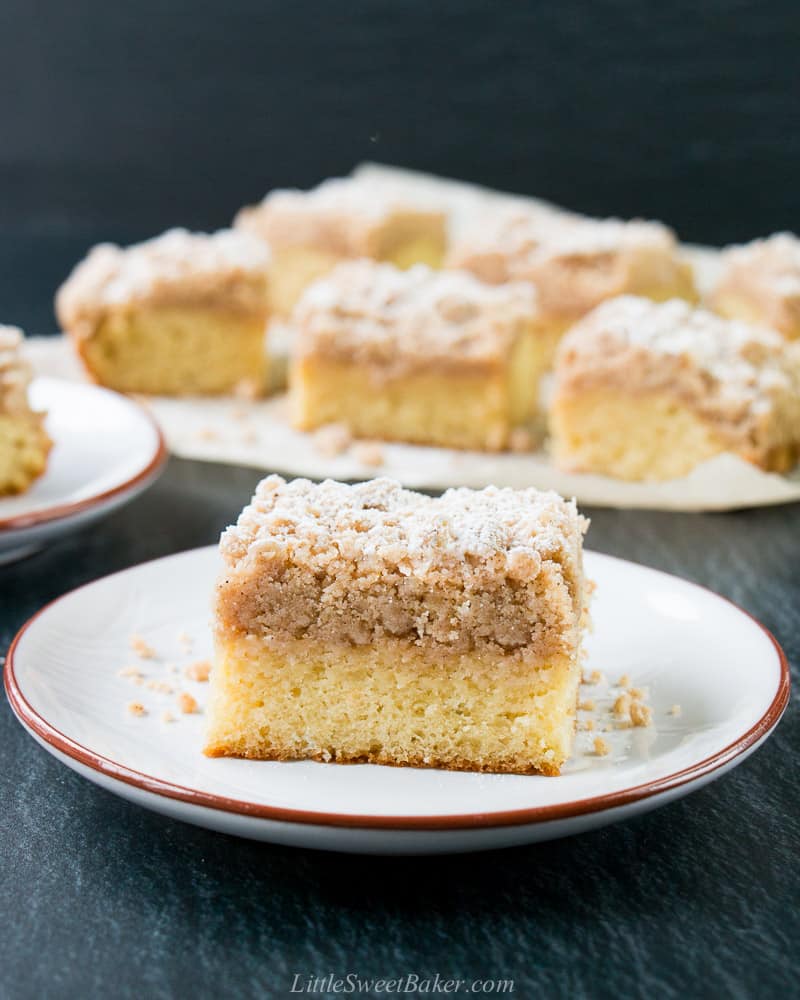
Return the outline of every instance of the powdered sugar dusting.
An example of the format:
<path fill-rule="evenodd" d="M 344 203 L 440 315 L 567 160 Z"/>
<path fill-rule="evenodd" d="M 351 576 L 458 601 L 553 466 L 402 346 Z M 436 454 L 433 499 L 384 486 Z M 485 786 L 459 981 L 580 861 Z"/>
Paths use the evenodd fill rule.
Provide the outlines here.
<path fill-rule="evenodd" d="M 215 297 L 229 300 L 235 305 L 264 308 L 267 302 L 266 273 L 270 260 L 269 251 L 263 241 L 249 234 L 230 230 L 222 230 L 212 234 L 192 233 L 182 229 L 172 229 L 151 240 L 124 248 L 110 243 L 95 246 L 59 290 L 56 301 L 57 313 L 62 324 L 69 329 L 81 321 L 96 318 L 109 310 L 155 299 L 207 301 Z"/>
<path fill-rule="evenodd" d="M 359 561 L 397 567 L 401 573 L 414 572 L 443 561 L 502 557 L 503 571 L 529 563 L 538 567 L 541 558 L 574 553 L 587 524 L 578 513 L 574 501 L 568 501 L 551 491 L 500 489 L 490 486 L 480 492 L 464 488 L 448 490 L 438 499 L 404 489 L 395 480 L 380 478 L 353 486 L 329 480 L 317 485 L 303 478 L 288 482 L 273 474 L 260 482 L 251 505 L 244 510 L 237 526 L 227 529 L 221 545 L 227 558 L 235 560 L 260 549 L 334 548 L 342 554 L 347 548 Z"/>
<path fill-rule="evenodd" d="M 439 360 L 452 364 L 464 361 L 489 363 L 505 360 L 523 325 L 537 320 L 537 301 L 534 287 L 521 283 L 492 287 L 463 272 L 435 271 L 421 264 L 404 272 L 390 265 L 363 260 L 340 264 L 331 274 L 311 285 L 299 302 L 292 320 L 298 331 L 296 350 L 300 356 L 315 354 L 361 361 L 399 369 Z"/>

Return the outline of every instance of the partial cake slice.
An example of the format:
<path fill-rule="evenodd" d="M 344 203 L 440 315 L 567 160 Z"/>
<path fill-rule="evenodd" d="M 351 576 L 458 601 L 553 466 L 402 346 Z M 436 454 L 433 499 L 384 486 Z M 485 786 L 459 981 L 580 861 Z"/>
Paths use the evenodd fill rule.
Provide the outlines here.
<path fill-rule="evenodd" d="M 559 350 L 551 412 L 552 446 L 557 463 L 568 470 L 598 473 L 629 480 L 663 480 L 686 475 L 699 463 L 727 450 L 768 471 L 784 472 L 796 465 L 800 452 L 800 345 L 788 345 L 776 332 L 727 320 L 677 300 L 658 305 L 639 297 L 620 297 L 597 308 L 566 335 Z"/>
<path fill-rule="evenodd" d="M 770 327 L 778 331 L 788 339 L 800 339 L 800 239 L 789 233 L 779 233 L 762 240 L 757 240 L 745 245 L 727 248 L 721 255 L 721 271 L 718 281 L 709 298 L 709 305 L 723 316 Z"/>
<path fill-rule="evenodd" d="M 550 210 L 505 209 L 485 214 L 453 247 L 447 256 L 447 267 L 466 269 L 485 282 L 500 284 L 510 281 L 530 281 L 537 287 L 542 317 L 550 333 L 552 353 L 565 330 L 605 299 L 628 293 L 645 296 L 657 301 L 678 297 L 694 300 L 696 296 L 691 268 L 680 258 L 674 232 L 658 222 L 601 220 Z"/>
<path fill-rule="evenodd" d="M 260 393 L 266 384 L 268 367 L 265 339 L 269 309 L 267 272 L 270 256 L 262 241 L 250 235 L 228 230 L 212 234 L 194 233 L 175 229 L 149 241 L 126 248 L 106 243 L 94 248 L 59 290 L 55 308 L 62 327 L 69 333 L 88 372 L 98 383 L 121 391 L 168 395 L 228 393 L 242 386 L 250 393 Z"/>
<path fill-rule="evenodd" d="M 436 268 L 441 263 L 446 243 L 446 214 L 428 202 L 400 193 L 387 183 L 353 178 L 331 178 L 310 191 L 278 190 L 269 193 L 260 204 L 242 209 L 236 217 L 235 227 L 258 235 L 268 243 L 273 255 L 271 274 L 272 303 L 277 315 L 287 317 L 304 289 L 310 282 L 326 273 L 344 259 L 367 258 L 389 262 L 404 269 L 420 262 Z"/>
<path fill-rule="evenodd" d="M 557 774 L 573 746 L 586 588 L 582 566 L 582 537 L 587 525 L 573 504 L 550 492 L 488 488 L 482 491 L 450 490 L 437 499 L 407 491 L 386 478 L 352 486 L 330 481 L 319 484 L 270 476 L 259 485 L 254 499 L 220 541 L 224 564 L 215 599 L 215 659 L 211 676 L 206 754 L 277 760 L 308 759 L 486 771 Z"/>
<path fill-rule="evenodd" d="M 45 413 L 34 411 L 30 406 L 28 395 L 31 373 L 28 365 L 21 356 L 22 332 L 16 327 L 0 325 L 0 496 L 20 493 L 29 488 L 33 481 L 44 473 L 52 443 L 44 427 Z"/>
<path fill-rule="evenodd" d="M 522 283 L 493 288 L 464 273 L 434 271 L 420 264 L 408 271 L 368 261 L 346 263 L 308 289 L 293 314 L 295 337 L 290 373 L 292 417 L 296 427 L 309 430 L 333 422 L 346 424 L 354 436 L 463 448 L 495 450 L 507 447 L 514 428 L 528 426 L 536 413 L 539 377 L 546 366 L 535 290 Z"/>

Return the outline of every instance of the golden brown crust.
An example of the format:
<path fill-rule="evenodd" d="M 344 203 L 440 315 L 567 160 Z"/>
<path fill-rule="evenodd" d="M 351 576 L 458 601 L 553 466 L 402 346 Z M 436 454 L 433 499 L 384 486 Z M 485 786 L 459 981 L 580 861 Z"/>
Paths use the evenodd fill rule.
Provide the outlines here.
<path fill-rule="evenodd" d="M 242 752 L 233 745 L 222 743 L 206 745 L 203 751 L 206 756 L 214 758 L 223 756 L 270 761 L 287 761 L 312 760 L 321 763 L 354 764 L 375 764 L 387 766 L 438 769 L 487 773 L 504 773 L 528 775 L 539 774 L 553 777 L 560 775 L 560 767 L 546 762 L 533 766 L 529 760 L 521 759 L 516 760 L 476 761 L 467 757 L 442 760 L 423 755 L 410 753 L 405 759 L 399 760 L 382 753 L 370 753 L 351 755 L 337 751 L 304 753 L 268 748 L 254 752 Z"/>

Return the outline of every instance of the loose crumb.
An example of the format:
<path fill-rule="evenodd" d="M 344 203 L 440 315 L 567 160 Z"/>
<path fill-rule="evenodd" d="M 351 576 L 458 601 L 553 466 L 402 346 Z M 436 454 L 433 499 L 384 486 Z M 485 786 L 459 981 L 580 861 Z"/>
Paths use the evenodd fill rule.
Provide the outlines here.
<path fill-rule="evenodd" d="M 140 634 L 132 634 L 130 637 L 130 646 L 133 652 L 142 659 L 155 659 L 157 655 L 155 651 L 145 640 Z"/>
<path fill-rule="evenodd" d="M 578 707 L 580 710 L 591 711 L 595 711 L 595 702 L 592 700 L 586 700 L 579 702 Z"/>
<path fill-rule="evenodd" d="M 207 426 L 199 429 L 196 436 L 201 440 L 206 441 L 216 441 L 219 437 L 218 431 L 213 428 Z"/>
<path fill-rule="evenodd" d="M 335 457 L 345 452 L 352 442 L 352 435 L 347 425 L 340 423 L 331 423 L 320 428 L 313 434 L 313 444 L 316 451 L 324 457 Z"/>
<path fill-rule="evenodd" d="M 604 682 L 605 678 L 601 671 L 597 670 L 593 670 L 588 676 L 584 678 L 584 683 L 595 685 Z"/>
<path fill-rule="evenodd" d="M 177 720 L 171 711 L 165 710 L 161 716 L 161 721 L 164 723 L 171 723 Z"/>
<path fill-rule="evenodd" d="M 384 464 L 384 455 L 382 447 L 376 442 L 365 441 L 356 443 L 353 447 L 352 452 L 354 458 L 360 463 L 364 465 L 376 467 Z"/>
<path fill-rule="evenodd" d="M 652 724 L 652 709 L 648 706 L 638 701 L 634 701 L 631 706 L 630 713 L 631 721 L 634 726 L 641 727 L 646 727 Z"/>
<path fill-rule="evenodd" d="M 184 671 L 185 675 L 188 679 L 200 682 L 204 682 L 208 681 L 212 664 L 207 660 L 199 660 L 187 666 Z"/>
<path fill-rule="evenodd" d="M 671 706 L 667 714 L 677 717 L 681 716 L 682 711 L 681 705 L 676 703 Z"/>
<path fill-rule="evenodd" d="M 509 436 L 509 451 L 516 453 L 523 453 L 532 451 L 534 448 L 534 437 L 531 432 L 524 428 L 513 428 Z"/>
<path fill-rule="evenodd" d="M 237 398 L 248 401 L 255 401 L 261 396 L 261 388 L 255 379 L 245 377 L 238 382 L 234 388 L 233 393 Z"/>
<path fill-rule="evenodd" d="M 194 697 L 186 692 L 182 692 L 178 697 L 178 703 L 180 710 L 183 714 L 191 714 L 196 713 L 199 709 L 198 703 Z"/>
<path fill-rule="evenodd" d="M 118 676 L 133 679 L 141 679 L 145 676 L 139 668 L 135 666 L 127 666 L 118 671 Z"/>
<path fill-rule="evenodd" d="M 146 687 L 150 690 L 155 691 L 159 693 L 170 694 L 174 693 L 174 688 L 166 682 L 157 680 L 152 680 L 147 683 Z"/>
<path fill-rule="evenodd" d="M 614 703 L 613 710 L 615 715 L 622 717 L 629 717 L 631 711 L 632 703 L 630 695 L 626 692 L 619 695 Z"/>
<path fill-rule="evenodd" d="M 625 673 L 619 679 L 617 683 L 621 687 L 626 688 L 630 685 L 631 681 L 629 674 Z"/>
<path fill-rule="evenodd" d="M 633 700 L 643 700 L 647 697 L 644 689 L 635 687 L 628 687 L 627 692 Z"/>
<path fill-rule="evenodd" d="M 595 728 L 595 723 L 593 719 L 589 718 L 584 720 L 580 723 L 580 728 L 586 731 L 593 731 Z"/>
<path fill-rule="evenodd" d="M 193 640 L 192 636 L 188 634 L 184 629 L 178 633 L 177 640 L 181 646 L 190 648 L 193 644 Z"/>
<path fill-rule="evenodd" d="M 127 709 L 129 713 L 137 717 L 141 717 L 148 714 L 144 705 L 141 702 L 136 701 L 128 703 Z"/>
<path fill-rule="evenodd" d="M 609 754 L 611 749 L 607 741 L 600 737 L 596 737 L 594 741 L 594 751 L 597 756 L 605 756 Z"/>

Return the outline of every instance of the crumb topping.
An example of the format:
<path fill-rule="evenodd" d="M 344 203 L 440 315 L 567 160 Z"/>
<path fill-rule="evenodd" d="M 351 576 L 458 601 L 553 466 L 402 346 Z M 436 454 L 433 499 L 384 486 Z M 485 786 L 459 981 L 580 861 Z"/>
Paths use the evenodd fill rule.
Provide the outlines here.
<path fill-rule="evenodd" d="M 431 366 L 495 366 L 506 362 L 519 333 L 537 320 L 536 294 L 530 285 L 490 286 L 463 272 L 435 271 L 422 264 L 403 271 L 389 265 L 364 260 L 344 263 L 306 289 L 292 316 L 298 333 L 294 347 L 296 357 L 317 356 L 370 365 L 388 378 Z"/>
<path fill-rule="evenodd" d="M 754 305 L 763 322 L 791 339 L 800 336 L 800 240 L 793 234 L 784 232 L 743 245 L 730 247 L 722 252 L 720 277 L 710 296 L 711 305 L 725 314 L 727 301 L 738 301 L 750 306 L 749 313 Z"/>
<path fill-rule="evenodd" d="M 725 249 L 722 254 L 723 268 L 734 270 L 738 273 L 746 271 L 776 295 L 800 298 L 800 239 L 794 234 L 787 232 L 780 232 L 763 239 L 755 240 L 747 244 L 734 246 Z"/>
<path fill-rule="evenodd" d="M 217 596 L 217 627 L 273 640 L 307 637 L 338 643 L 364 644 L 386 636 L 405 637 L 416 643 L 463 651 L 488 643 L 508 651 L 573 651 L 578 646 L 583 606 L 582 537 L 588 523 L 578 514 L 574 501 L 566 501 L 553 492 L 488 488 L 483 490 L 453 489 L 436 498 L 408 491 L 386 477 L 352 486 L 328 480 L 320 484 L 271 476 L 264 479 L 236 525 L 224 532 L 220 546 L 225 565 Z"/>
<path fill-rule="evenodd" d="M 515 208 L 492 212 L 479 219 L 452 250 L 448 259 L 448 266 L 467 269 L 487 281 L 497 284 L 513 281 L 532 281 L 538 289 L 544 313 L 578 317 L 609 296 L 640 288 L 686 283 L 685 268 L 678 258 L 678 245 L 674 233 L 661 223 L 640 220 L 594 219 L 565 212 L 532 212 Z"/>
<path fill-rule="evenodd" d="M 364 178 L 329 178 L 310 191 L 283 189 L 271 191 L 259 204 L 241 209 L 234 222 L 235 229 L 251 232 L 266 240 L 274 248 L 293 246 L 317 247 L 345 257 L 377 256 L 379 230 L 395 217 L 416 217 L 421 224 L 435 225 L 443 234 L 446 215 L 429 199 L 398 191 L 392 184 Z"/>
<path fill-rule="evenodd" d="M 96 245 L 75 269 L 56 294 L 56 312 L 62 327 L 77 336 L 90 337 L 107 314 L 146 304 L 218 305 L 241 312 L 266 312 L 268 299 L 267 278 L 270 256 L 263 242 L 247 233 L 225 230 L 210 234 L 189 232 L 182 229 L 173 229 L 151 240 L 124 248 L 111 243 Z"/>

